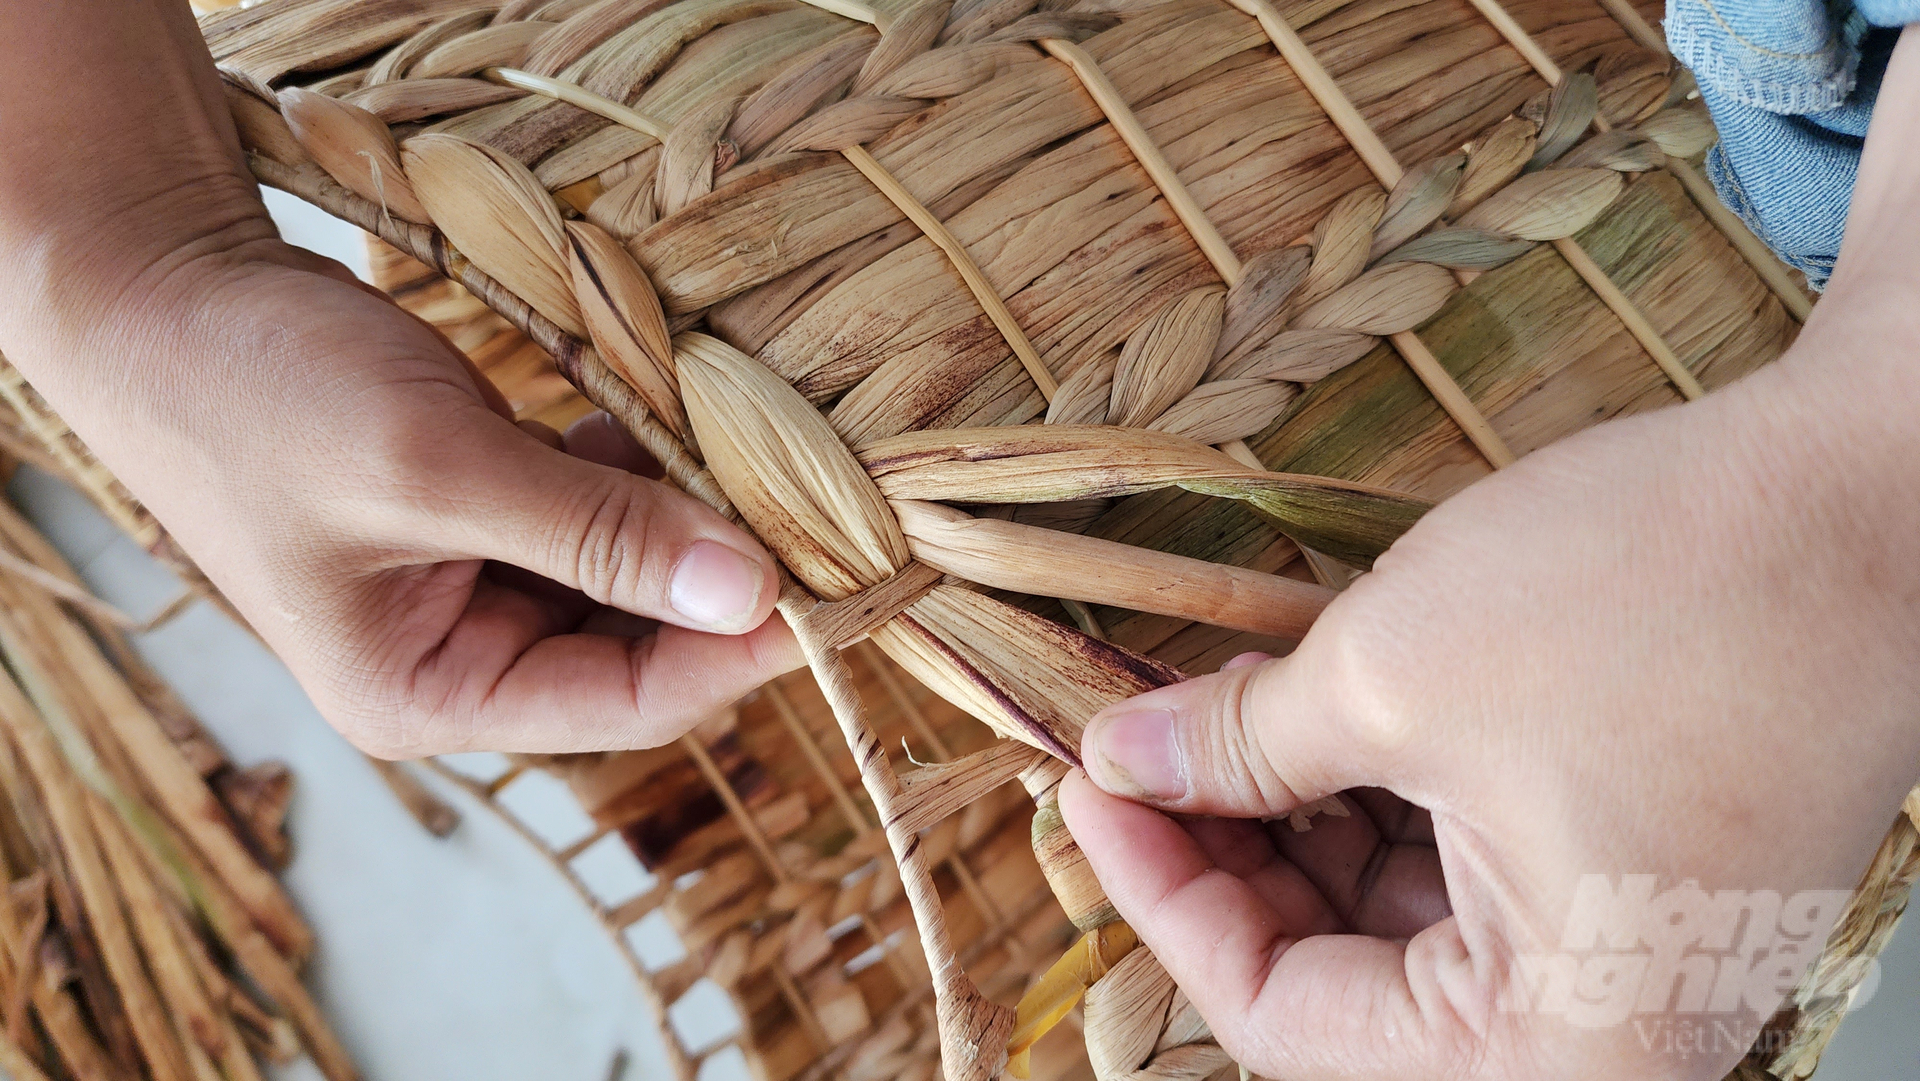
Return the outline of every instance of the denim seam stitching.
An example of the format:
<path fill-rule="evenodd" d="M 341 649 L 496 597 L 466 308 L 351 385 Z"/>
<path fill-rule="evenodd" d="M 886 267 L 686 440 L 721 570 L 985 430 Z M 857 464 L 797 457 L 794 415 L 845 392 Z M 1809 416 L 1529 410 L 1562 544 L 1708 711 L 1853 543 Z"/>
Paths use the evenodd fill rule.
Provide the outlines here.
<path fill-rule="evenodd" d="M 1671 52 L 1682 58 L 1700 81 L 1721 90 L 1738 102 L 1779 114 L 1795 115 L 1827 111 L 1842 104 L 1852 88 L 1853 73 L 1843 68 L 1812 83 L 1788 83 L 1752 77 L 1735 61 L 1723 54 L 1711 38 L 1683 21 L 1677 26 L 1669 19 L 1667 27 Z"/>
<path fill-rule="evenodd" d="M 1762 55 L 1778 59 L 1791 60 L 1817 60 L 1831 55 L 1833 39 L 1830 31 L 1818 51 L 1803 53 L 1789 53 L 1771 49 L 1748 40 L 1722 17 L 1711 0 L 1698 0 L 1702 7 L 1729 36 L 1741 45 Z"/>

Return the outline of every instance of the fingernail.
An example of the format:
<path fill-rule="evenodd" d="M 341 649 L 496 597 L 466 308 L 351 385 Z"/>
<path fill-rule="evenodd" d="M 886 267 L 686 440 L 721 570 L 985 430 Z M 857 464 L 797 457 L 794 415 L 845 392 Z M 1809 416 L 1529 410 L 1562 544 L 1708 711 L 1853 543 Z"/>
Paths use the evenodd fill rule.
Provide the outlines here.
<path fill-rule="evenodd" d="M 1175 715 L 1167 709 L 1151 709 L 1113 714 L 1096 720 L 1090 725 L 1083 741 L 1083 756 L 1096 762 L 1094 771 L 1104 787 L 1115 793 L 1133 798 L 1171 801 L 1185 797 L 1189 788 L 1175 732 Z"/>
<path fill-rule="evenodd" d="M 716 542 L 702 540 L 688 549 L 672 572 L 669 590 L 669 601 L 674 610 L 689 621 L 710 630 L 726 633 L 744 631 L 756 607 L 764 579 L 761 566 L 732 549 Z"/>

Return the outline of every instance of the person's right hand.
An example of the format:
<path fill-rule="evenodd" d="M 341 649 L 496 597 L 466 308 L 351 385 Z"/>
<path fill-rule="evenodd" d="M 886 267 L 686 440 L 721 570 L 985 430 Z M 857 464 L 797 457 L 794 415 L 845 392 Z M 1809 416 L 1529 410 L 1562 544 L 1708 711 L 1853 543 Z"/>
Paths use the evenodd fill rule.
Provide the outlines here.
<path fill-rule="evenodd" d="M 1875 114 L 1838 274 L 1788 356 L 1699 402 L 1600 426 L 1531 455 L 1439 505 L 1329 608 L 1290 657 L 1259 658 L 1116 705 L 1089 724 L 1082 748 L 1087 770 L 1062 783 L 1061 811 L 1110 897 L 1241 1064 L 1275 1079 L 1722 1077 L 1812 961 L 1920 771 L 1920 312 L 1911 299 L 1920 253 L 1920 110 L 1887 108 Z M 1920 101 L 1920 37 L 1897 49 L 1881 101 Z M 1283 819 L 1301 804 L 1338 793 L 1350 817 L 1318 815 L 1298 834 Z M 1748 927 L 1738 901 L 1761 905 Z"/>
<path fill-rule="evenodd" d="M 1190 997 L 1229 1054 L 1260 1076 L 1281 1079 L 1722 1077 L 1814 958 L 1920 767 L 1920 472 L 1875 433 L 1834 441 L 1802 425 L 1831 401 L 1788 403 L 1807 388 L 1796 362 L 1763 373 L 1698 404 L 1605 426 L 1535 454 L 1439 505 L 1331 606 L 1290 657 L 1247 656 L 1224 672 L 1147 693 L 1095 718 L 1082 743 L 1086 770 L 1061 785 L 1064 818 L 1118 910 Z M 1729 1004 L 1697 978 L 1631 970 L 1649 947 L 1713 930 L 1711 914 L 1661 909 L 1702 889 L 1783 898 L 1779 929 L 1802 936 L 1796 952 L 1747 957 Z M 1600 948 L 1575 914 L 1578 901 L 1635 893 L 1624 875 L 1656 875 L 1649 902 L 1601 914 L 1629 939 Z M 1288 827 L 1288 811 L 1337 792 L 1351 816 L 1316 815 L 1305 833 Z M 1724 969 L 1709 937 L 1676 947 L 1717 980 Z"/>

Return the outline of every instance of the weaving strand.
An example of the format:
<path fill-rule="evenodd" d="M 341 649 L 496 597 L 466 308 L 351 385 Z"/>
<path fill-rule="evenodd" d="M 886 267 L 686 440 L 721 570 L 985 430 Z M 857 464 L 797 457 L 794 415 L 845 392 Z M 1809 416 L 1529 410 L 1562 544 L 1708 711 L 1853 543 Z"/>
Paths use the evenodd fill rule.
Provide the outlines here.
<path fill-rule="evenodd" d="M 770 1077 L 930 1077 L 937 1050 L 952 1078 L 1059 1069 L 1031 1018 L 1064 1016 L 1058 1000 L 1016 1016 L 1004 1000 L 1059 944 L 1059 912 L 1097 936 L 1115 917 L 1052 803 L 1085 719 L 1106 703 L 1302 634 L 1330 590 L 1372 559 L 1429 505 L 1487 468 L 1599 417 L 1673 400 L 1633 343 L 1659 340 L 1625 293 L 1684 280 L 1673 257 L 1623 262 L 1651 237 L 1612 238 L 1639 213 L 1708 251 L 1682 190 L 1647 163 L 1699 153 L 1702 120 L 1648 97 L 1670 84 L 1659 70 L 1601 90 L 1653 105 L 1590 139 L 1566 102 L 1529 113 L 1508 74 L 1563 83 L 1624 43 L 1619 30 L 1515 7 L 1506 40 L 1533 42 L 1528 26 L 1562 25 L 1566 61 L 1428 33 L 1454 16 L 1442 0 L 1380 16 L 1378 41 L 1312 25 L 1313 50 L 1265 0 L 1169 0 L 1100 11 L 992 3 L 711 0 L 510 6 L 483 20 L 452 10 L 378 20 L 323 63 L 301 56 L 299 5 L 267 0 L 267 12 L 212 32 L 255 173 L 371 230 L 466 286 L 552 354 L 560 373 L 631 429 L 677 483 L 760 534 L 792 575 L 779 608 L 797 635 L 881 825 L 875 827 L 782 688 L 767 692 L 764 723 L 800 749 L 791 766 L 748 752 L 720 730 L 680 752 L 715 805 L 704 825 L 674 822 L 666 795 L 649 795 L 621 835 L 664 875 L 709 866 L 700 882 L 643 895 L 618 914 L 670 913 L 691 955 L 652 977 L 667 999 L 709 973 L 752 1017 L 749 1050 Z M 1149 954 L 1128 944 L 1086 997 L 1086 1038 L 1100 1077 L 1206 1077 L 1228 1062 Z M 1689 340 L 1699 383 L 1714 386 L 1780 350 L 1790 324 L 1743 264 L 1723 297 L 1691 299 L 1709 331 Z M 1413 41 L 1437 53 L 1451 112 L 1415 109 L 1412 73 L 1372 64 Z M 893 664 L 1012 742 L 981 747 L 932 722 Z M 343 101 L 330 137 L 303 136 L 282 119 L 298 85 Z M 878 735 L 888 722 L 937 760 L 903 781 Z M 1008 902 L 1006 847 L 1051 888 Z M 1001 782 L 1016 773 L 1038 808 L 1026 837 Z M 404 175 L 368 174 L 355 159 L 395 144 Z M 1513 347 L 1473 340 L 1477 311 L 1514 336 Z M 388 212 L 403 181 L 432 221 Z M 467 164 L 463 179 L 406 164 L 436 155 Z M 1129 585 L 1124 569 L 1172 583 L 1165 598 Z M 1335 83 L 1314 51 L 1330 56 L 1375 123 Z M 893 942 L 916 925 L 927 972 Z M 649 778 L 678 767 L 656 753 L 634 752 Z M 480 229 L 471 204 L 485 188 L 496 220 Z M 812 828 L 815 806 L 831 815 L 841 843 Z M 858 990 L 884 972 L 901 994 Z M 1297 189 L 1267 180 L 1310 167 Z M 1584 333 L 1594 356 L 1565 360 Z"/>

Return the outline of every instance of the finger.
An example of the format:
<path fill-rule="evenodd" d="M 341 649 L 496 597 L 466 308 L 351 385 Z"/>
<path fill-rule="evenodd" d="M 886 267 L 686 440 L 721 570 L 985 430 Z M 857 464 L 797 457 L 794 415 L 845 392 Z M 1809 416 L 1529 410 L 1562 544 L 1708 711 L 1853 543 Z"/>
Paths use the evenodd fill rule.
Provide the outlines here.
<path fill-rule="evenodd" d="M 1262 901 L 1273 908 L 1284 926 L 1297 937 L 1346 932 L 1347 926 L 1308 876 L 1279 852 L 1264 823 L 1247 819 L 1200 818 L 1183 822 L 1185 829 L 1213 865 L 1248 884 Z"/>
<path fill-rule="evenodd" d="M 1220 671 L 1227 671 L 1260 663 L 1273 659 L 1273 655 L 1256 651 L 1249 651 L 1237 655 L 1231 658 L 1221 666 Z"/>
<path fill-rule="evenodd" d="M 1149 808 L 1112 797 L 1074 773 L 1060 787 L 1060 807 L 1074 836 L 1117 909 L 1190 998 L 1224 1048 L 1252 1072 L 1275 1078 L 1400 1078 L 1448 1073 L 1464 1062 L 1470 1034 L 1453 1019 L 1444 987 L 1465 969 L 1464 954 L 1450 919 L 1405 944 L 1354 935 L 1313 934 L 1262 897 L 1249 883 L 1220 869 L 1179 823 Z"/>
<path fill-rule="evenodd" d="M 1090 778 L 1108 792 L 1180 812 L 1245 817 L 1272 817 L 1292 810 L 1301 804 L 1368 780 L 1372 763 L 1359 745 L 1343 739 L 1331 711 L 1313 698 L 1303 680 L 1292 678 L 1290 658 L 1238 666 L 1144 694 L 1103 711 L 1089 723 L 1082 740 L 1082 755 Z"/>
<path fill-rule="evenodd" d="M 443 559 L 488 559 L 517 566 L 581 592 L 591 600 L 682 627 L 722 634 L 744 634 L 763 623 L 778 597 L 774 560 L 746 533 L 700 502 L 663 484 L 539 445 L 508 425 L 477 420 L 467 427 L 472 442 L 440 452 L 435 462 L 446 481 L 413 509 L 408 541 L 438 552 Z M 613 455 L 604 445 L 592 451 Z"/>
<path fill-rule="evenodd" d="M 571 424 L 564 435 L 564 446 L 568 453 L 578 458 L 657 480 L 664 476 L 664 469 L 657 460 L 647 453 L 626 429 L 605 411 L 594 411 Z"/>
<path fill-rule="evenodd" d="M 1451 914 L 1437 850 L 1429 845 L 1400 845 L 1387 840 L 1368 811 L 1344 795 L 1336 797 L 1348 811 L 1348 815 L 1316 814 L 1303 832 L 1277 823 L 1271 832 L 1277 852 L 1301 870 L 1338 914 L 1345 930 L 1382 937 L 1407 938 Z"/>
<path fill-rule="evenodd" d="M 482 577 L 444 641 L 415 663 L 405 695 L 411 708 L 394 714 L 396 728 L 368 731 L 364 722 L 353 729 L 357 740 L 375 752 L 405 757 L 469 750 L 568 752 L 658 746 L 765 682 L 802 664 L 802 657 L 785 625 L 776 618 L 745 635 L 715 635 L 664 625 L 638 636 L 585 632 L 559 632 L 551 604 Z"/>
<path fill-rule="evenodd" d="M 515 422 L 516 426 L 522 431 L 552 449 L 564 449 L 563 437 L 550 426 L 538 420 L 524 419 Z"/>

